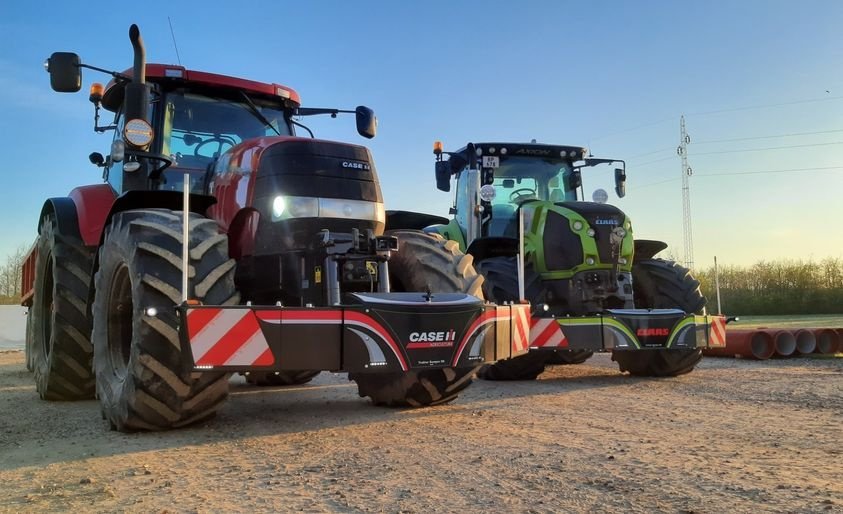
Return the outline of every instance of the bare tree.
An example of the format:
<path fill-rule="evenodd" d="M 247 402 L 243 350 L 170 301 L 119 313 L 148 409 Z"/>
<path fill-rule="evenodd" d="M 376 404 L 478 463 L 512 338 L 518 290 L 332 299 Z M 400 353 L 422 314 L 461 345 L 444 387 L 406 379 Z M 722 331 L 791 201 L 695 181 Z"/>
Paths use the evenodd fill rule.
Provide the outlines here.
<path fill-rule="evenodd" d="M 21 294 L 21 274 L 22 266 L 28 250 L 27 246 L 20 246 L 12 253 L 7 256 L 0 270 L 0 304 L 16 304 L 20 302 Z"/>

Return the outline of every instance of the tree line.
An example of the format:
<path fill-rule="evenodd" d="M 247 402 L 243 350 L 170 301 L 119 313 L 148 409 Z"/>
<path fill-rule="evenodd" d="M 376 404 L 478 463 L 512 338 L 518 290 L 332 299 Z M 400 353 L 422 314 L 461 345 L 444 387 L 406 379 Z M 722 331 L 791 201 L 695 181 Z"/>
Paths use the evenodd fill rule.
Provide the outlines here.
<path fill-rule="evenodd" d="M 11 254 L 7 255 L 5 261 L 0 268 L 0 304 L 20 304 L 21 294 L 21 270 L 24 260 L 29 248 L 25 246 L 21 246 Z"/>
<path fill-rule="evenodd" d="M 750 266 L 719 266 L 719 276 L 722 312 L 732 315 L 842 314 L 843 314 L 843 258 L 827 258 L 820 261 L 787 260 L 761 261 Z M 708 311 L 716 312 L 715 270 L 713 266 L 707 269 L 694 271 L 695 276 L 700 280 L 702 292 L 708 300 Z"/>
<path fill-rule="evenodd" d="M 843 314 L 843 258 L 827 258 L 820 261 L 787 260 L 761 261 L 750 266 L 726 265 L 719 268 L 722 311 L 731 315 L 839 314 Z M 22 246 L 7 256 L 4 263 L 0 268 L 0 304 L 19 304 L 21 296 L 21 267 L 29 247 Z M 713 266 L 707 269 L 696 270 L 694 274 L 701 284 L 701 290 L 708 300 L 709 311 L 716 312 L 715 270 Z"/>

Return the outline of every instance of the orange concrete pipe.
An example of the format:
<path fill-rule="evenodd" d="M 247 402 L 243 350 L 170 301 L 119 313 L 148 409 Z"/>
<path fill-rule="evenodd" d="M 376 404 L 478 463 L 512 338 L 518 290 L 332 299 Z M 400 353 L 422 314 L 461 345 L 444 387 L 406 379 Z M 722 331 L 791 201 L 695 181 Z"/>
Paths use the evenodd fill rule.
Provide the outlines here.
<path fill-rule="evenodd" d="M 812 329 L 816 339 L 816 347 L 815 352 L 822 354 L 834 354 L 838 352 L 840 348 L 840 337 L 835 329 L 821 328 L 819 329 Z"/>
<path fill-rule="evenodd" d="M 775 354 L 784 357 L 792 355 L 797 350 L 797 339 L 793 333 L 787 330 L 769 328 L 765 328 L 760 330 L 769 335 L 773 341 Z"/>
<path fill-rule="evenodd" d="M 804 355 L 812 353 L 815 351 L 817 344 L 817 338 L 811 330 L 804 329 L 800 329 L 793 332 L 796 339 L 796 353 Z"/>
<path fill-rule="evenodd" d="M 763 331 L 752 329 L 735 330 L 729 329 L 726 332 L 726 347 L 705 349 L 703 353 L 708 356 L 733 356 L 738 355 L 759 360 L 764 360 L 770 358 L 773 354 L 775 350 L 773 337 Z"/>

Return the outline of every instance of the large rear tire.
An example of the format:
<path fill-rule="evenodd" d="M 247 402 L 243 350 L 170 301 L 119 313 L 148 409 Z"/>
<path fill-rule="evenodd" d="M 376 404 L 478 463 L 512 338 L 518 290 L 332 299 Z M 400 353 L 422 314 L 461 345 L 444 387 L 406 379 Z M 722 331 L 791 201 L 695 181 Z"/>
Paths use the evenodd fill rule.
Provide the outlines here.
<path fill-rule="evenodd" d="M 42 220 L 37 248 L 35 287 L 32 307 L 28 316 L 27 328 L 30 333 L 27 337 L 27 345 L 30 351 L 29 361 L 34 373 L 37 391 L 42 399 L 63 401 L 89 399 L 94 397 L 95 388 L 92 366 L 91 324 L 87 314 L 87 301 L 92 263 L 92 253 L 79 238 L 58 233 L 57 222 L 53 215 L 48 215 Z"/>
<path fill-rule="evenodd" d="M 660 259 L 648 259 L 634 264 L 632 269 L 635 302 L 637 308 L 678 308 L 687 313 L 703 313 L 706 301 L 700 290 L 700 283 L 692 275 L 688 269 L 674 262 Z M 618 363 L 621 372 L 628 372 L 633 376 L 663 377 L 678 376 L 692 371 L 702 357 L 701 349 L 667 349 L 655 350 L 614 351 L 611 358 Z"/>
<path fill-rule="evenodd" d="M 309 382 L 322 371 L 319 370 L 287 370 L 275 372 L 250 372 L 245 377 L 247 383 L 257 386 L 280 386 L 301 385 Z"/>
<path fill-rule="evenodd" d="M 389 260 L 390 280 L 393 291 L 425 291 L 429 289 L 432 293 L 466 293 L 483 299 L 482 283 L 483 279 L 474 269 L 472 256 L 461 253 L 457 242 L 444 240 L 441 236 L 415 231 L 398 230 L 386 233 L 399 239 L 399 250 Z M 394 407 L 419 407 L 443 404 L 455 400 L 459 393 L 471 384 L 475 367 L 463 368 L 443 368 L 395 373 L 350 373 L 349 378 L 357 383 L 359 396 L 371 398 L 373 404 Z"/>
<path fill-rule="evenodd" d="M 161 430 L 185 426 L 212 417 L 228 395 L 228 374 L 216 372 L 192 373 L 185 369 L 178 332 L 179 322 L 174 307 L 181 302 L 181 283 L 182 213 L 161 209 L 123 211 L 113 217 L 99 255 L 99 269 L 95 277 L 96 295 L 93 307 L 93 335 L 97 378 L 96 384 L 103 414 L 113 429 L 122 431 Z M 235 262 L 228 257 L 227 238 L 219 233 L 215 222 L 194 214 L 189 214 L 189 297 L 211 305 L 234 305 L 240 301 L 234 286 Z M 152 306 L 158 311 L 152 316 L 149 311 Z"/>

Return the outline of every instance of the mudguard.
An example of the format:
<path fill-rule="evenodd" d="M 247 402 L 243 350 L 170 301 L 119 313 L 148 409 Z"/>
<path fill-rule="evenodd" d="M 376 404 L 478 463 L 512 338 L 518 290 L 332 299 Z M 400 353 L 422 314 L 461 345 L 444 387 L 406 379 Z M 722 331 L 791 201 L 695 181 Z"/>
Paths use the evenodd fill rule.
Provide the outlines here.
<path fill-rule="evenodd" d="M 345 296 L 345 305 L 333 307 L 224 306 L 180 305 L 182 354 L 186 357 L 185 367 L 193 371 L 219 370 L 236 372 L 305 369 L 357 372 L 397 372 L 419 369 L 474 366 L 520 355 L 528 351 L 530 318 L 530 304 L 493 305 L 464 294 L 384 293 L 352 293 Z"/>

